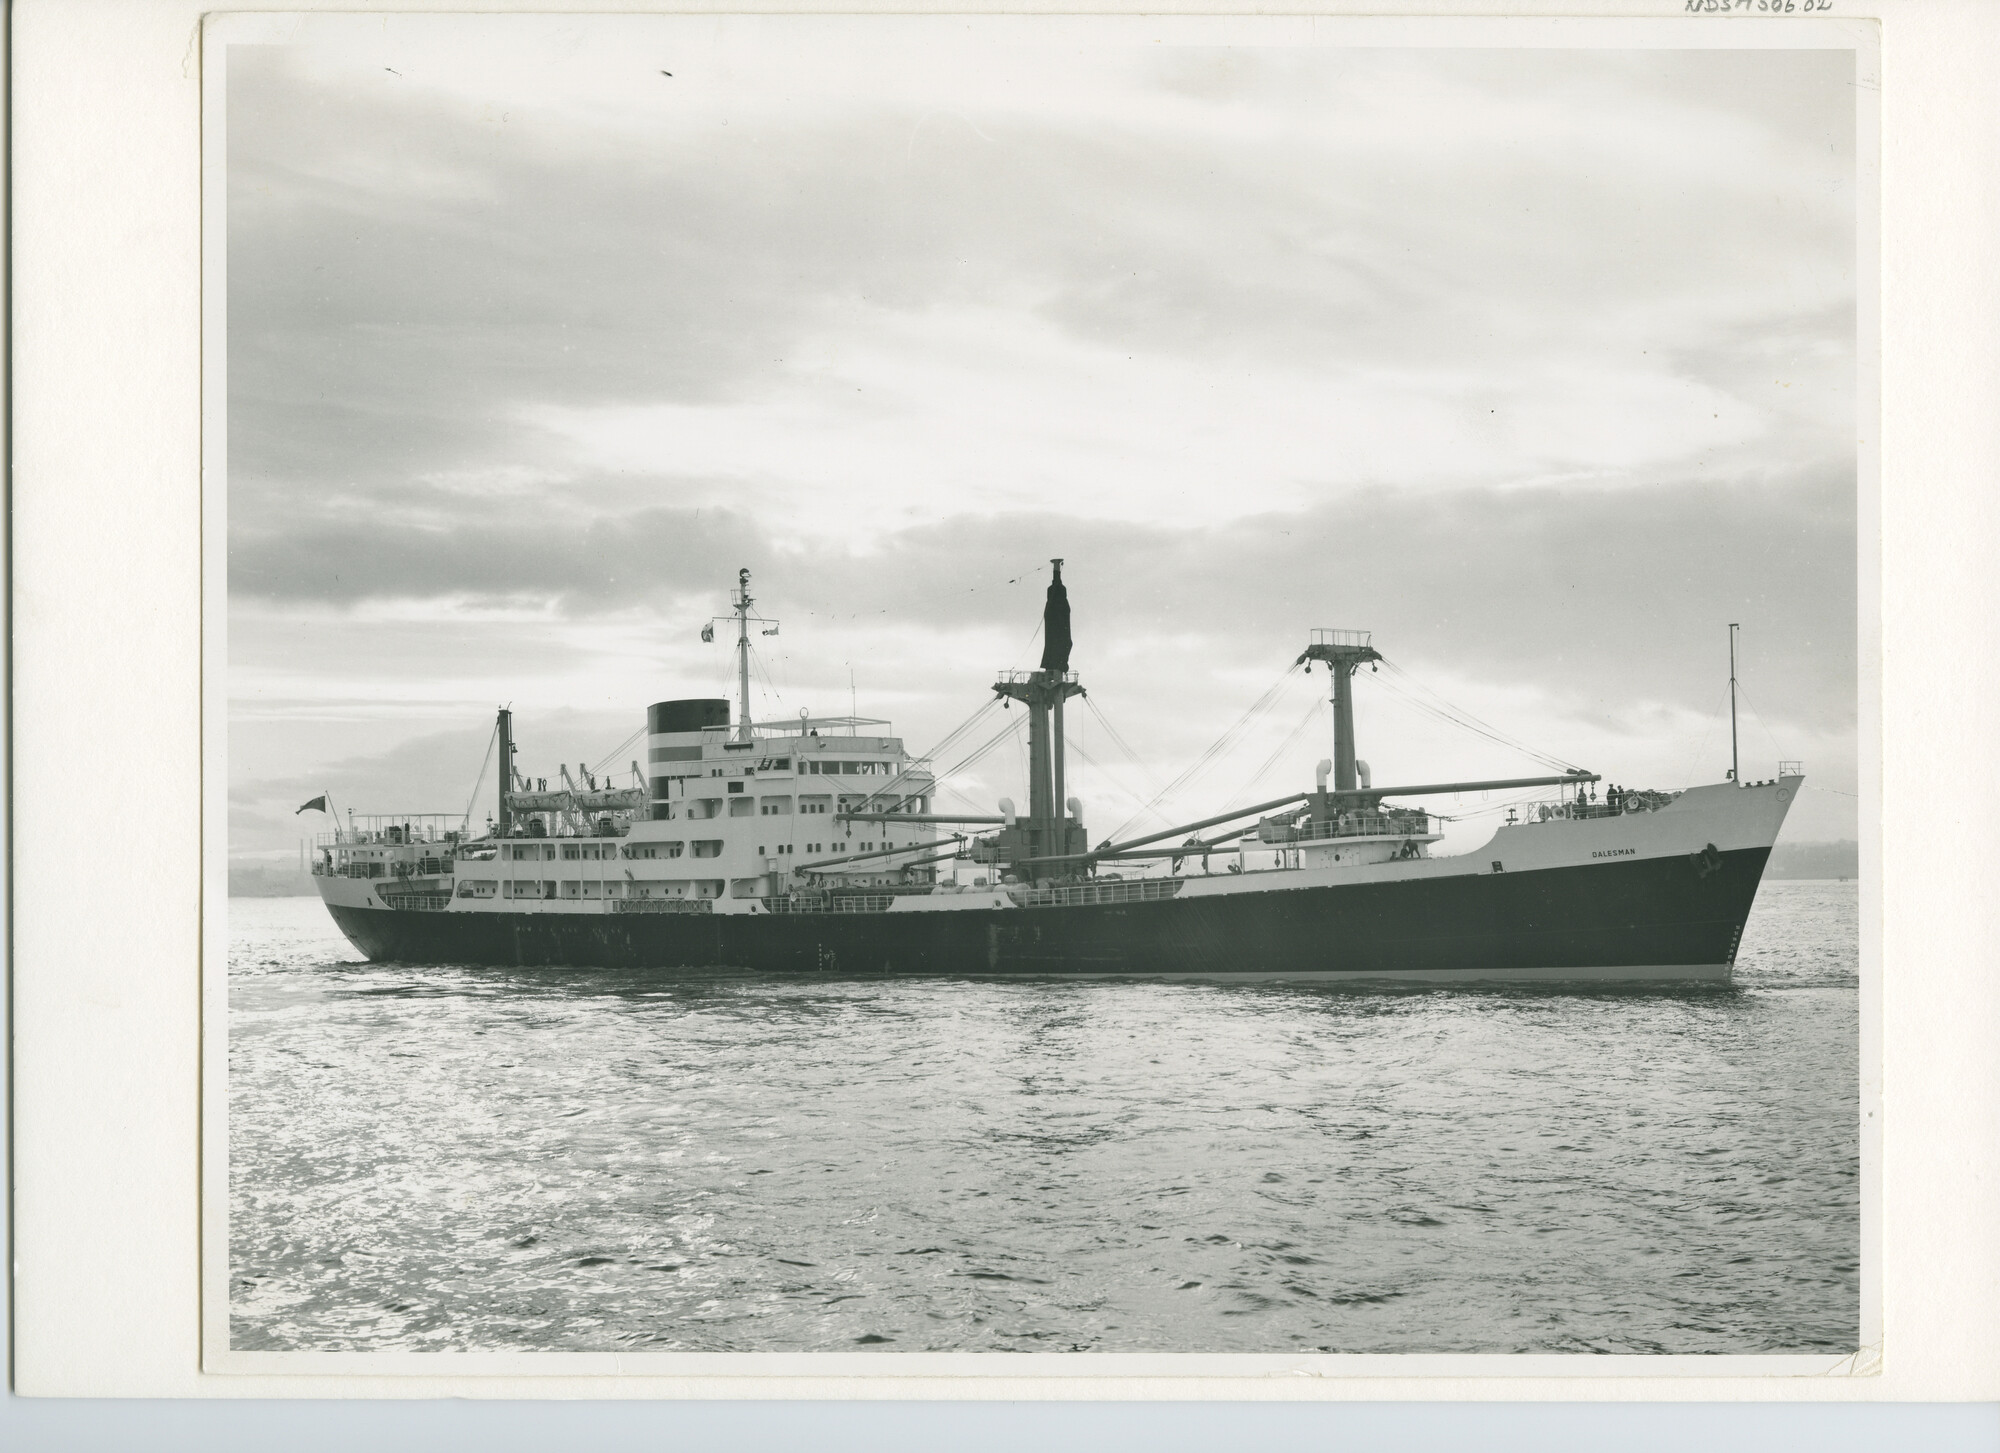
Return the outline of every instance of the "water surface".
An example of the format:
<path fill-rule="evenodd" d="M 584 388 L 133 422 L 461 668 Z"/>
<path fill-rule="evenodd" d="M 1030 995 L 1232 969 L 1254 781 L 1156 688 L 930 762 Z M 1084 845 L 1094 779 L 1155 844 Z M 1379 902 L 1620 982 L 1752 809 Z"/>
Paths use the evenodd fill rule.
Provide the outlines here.
<path fill-rule="evenodd" d="M 748 977 L 368 965 L 339 935 L 316 899 L 230 900 L 231 1344 L 267 1350 L 1718 1352 L 1852 1350 L 1858 1321 L 1856 885 L 1769 881 L 1746 928 L 1735 989 L 1669 993 L 1402 992 L 1098 982 L 790 981 Z"/>

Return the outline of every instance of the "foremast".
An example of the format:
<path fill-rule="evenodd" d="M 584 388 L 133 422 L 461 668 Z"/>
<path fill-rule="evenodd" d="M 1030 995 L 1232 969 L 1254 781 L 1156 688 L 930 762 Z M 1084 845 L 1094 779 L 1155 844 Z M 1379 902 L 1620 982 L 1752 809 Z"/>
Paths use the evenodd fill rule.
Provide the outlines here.
<path fill-rule="evenodd" d="M 1381 661 L 1381 654 L 1372 647 L 1370 632 L 1351 630 L 1315 629 L 1299 662 L 1324 662 L 1331 676 L 1334 735 L 1333 779 L 1336 792 L 1353 792 L 1358 787 L 1351 679 L 1359 665 Z"/>

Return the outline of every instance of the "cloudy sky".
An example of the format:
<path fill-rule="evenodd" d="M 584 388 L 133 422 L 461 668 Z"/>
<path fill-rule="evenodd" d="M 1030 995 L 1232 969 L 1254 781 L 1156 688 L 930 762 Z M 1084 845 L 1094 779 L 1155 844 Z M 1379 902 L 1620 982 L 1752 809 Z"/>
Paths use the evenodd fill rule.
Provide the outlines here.
<path fill-rule="evenodd" d="M 996 669 L 1031 664 L 1048 556 L 1068 560 L 1079 668 L 1098 712 L 1074 711 L 1072 783 L 1095 835 L 1124 822 L 1285 675 L 1313 626 L 1368 628 L 1400 672 L 1362 678 L 1357 731 L 1379 782 L 1543 771 L 1524 753 L 1440 724 L 1411 704 L 1424 687 L 1539 751 L 1638 786 L 1717 781 L 1728 764 L 1726 622 L 1741 621 L 1745 776 L 1803 757 L 1811 777 L 1787 837 L 1851 837 L 1856 810 L 1855 178 L 1852 56 L 1840 51 L 1524 51 L 1141 43 L 1137 33 L 963 35 L 959 24 L 710 20 L 325 20 L 287 45 L 231 47 L 227 60 L 231 851 L 286 857 L 319 790 L 360 811 L 463 811 L 498 703 L 513 703 L 531 773 L 605 758 L 658 699 L 729 691 L 729 651 L 698 639 L 743 565 L 781 636 L 759 640 L 758 713 L 885 716 L 921 752 L 982 705 Z M 1290 677 L 1232 755 L 1162 807 L 1184 818 L 1307 786 L 1331 739 L 1321 677 Z M 953 782 L 958 807 L 1021 793 L 1021 750 L 1008 739 Z M 1493 822 L 1470 798 L 1450 844 L 1476 847 Z"/>

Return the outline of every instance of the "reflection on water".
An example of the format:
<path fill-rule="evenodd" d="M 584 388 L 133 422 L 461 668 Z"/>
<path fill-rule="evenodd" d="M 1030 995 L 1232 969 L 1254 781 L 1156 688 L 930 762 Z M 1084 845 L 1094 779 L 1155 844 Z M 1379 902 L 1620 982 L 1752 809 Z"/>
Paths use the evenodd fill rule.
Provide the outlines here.
<path fill-rule="evenodd" d="M 1767 883 L 1746 933 L 1735 989 L 1673 993 L 1351 993 L 1312 988 L 1044 981 L 784 981 L 742 975 L 377 966 L 359 962 L 315 900 L 233 900 L 230 1022 L 232 1339 L 237 1348 L 600 1350 L 1752 1351 L 1852 1349 L 1858 1319 L 1856 894 L 1852 883 Z"/>

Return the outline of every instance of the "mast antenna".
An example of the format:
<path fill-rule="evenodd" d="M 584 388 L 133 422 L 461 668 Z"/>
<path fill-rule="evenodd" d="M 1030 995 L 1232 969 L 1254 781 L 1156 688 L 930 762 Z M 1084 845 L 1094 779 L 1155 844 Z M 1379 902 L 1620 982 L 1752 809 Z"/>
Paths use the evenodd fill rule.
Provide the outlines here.
<path fill-rule="evenodd" d="M 749 591 L 750 571 L 745 567 L 740 569 L 738 595 L 735 603 L 738 622 L 738 640 L 737 644 L 740 706 L 741 715 L 736 737 L 738 741 L 747 742 L 752 738 L 751 711 L 749 692 L 749 648 L 747 628 L 752 600 Z"/>
<path fill-rule="evenodd" d="M 1730 781 L 1740 786 L 1740 772 L 1738 754 L 1736 651 L 1736 634 L 1739 629 L 1739 623 L 1729 623 L 1730 660 L 1730 699 L 1732 764 L 1730 772 Z"/>
<path fill-rule="evenodd" d="M 746 567 L 739 569 L 737 592 L 731 602 L 737 629 L 736 645 L 740 719 L 733 732 L 734 741 L 747 742 L 753 739 L 753 725 L 751 716 L 748 625 L 752 620 L 768 628 L 762 633 L 768 636 L 778 634 L 779 622 L 751 614 L 754 601 L 749 589 L 750 571 Z M 701 639 L 705 642 L 714 642 L 716 625 L 728 618 L 714 617 L 702 628 Z"/>

